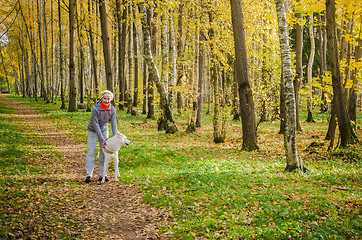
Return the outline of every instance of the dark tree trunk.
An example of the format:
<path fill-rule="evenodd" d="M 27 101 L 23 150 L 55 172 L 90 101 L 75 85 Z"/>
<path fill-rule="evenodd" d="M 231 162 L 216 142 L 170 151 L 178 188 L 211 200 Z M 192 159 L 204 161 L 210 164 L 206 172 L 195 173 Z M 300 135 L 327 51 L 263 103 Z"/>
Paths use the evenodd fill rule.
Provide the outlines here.
<path fill-rule="evenodd" d="M 326 17 L 327 35 L 329 46 L 327 50 L 328 51 L 329 59 L 328 64 L 332 74 L 332 80 L 333 90 L 335 101 L 335 105 L 337 116 L 341 140 L 341 147 L 345 147 L 349 144 L 353 144 L 358 140 L 348 113 L 347 108 L 347 102 L 346 95 L 344 89 L 342 85 L 342 78 L 339 60 L 338 51 L 336 30 L 335 13 L 335 0 L 326 0 Z"/>
<path fill-rule="evenodd" d="M 70 41 L 70 45 L 69 50 L 70 48 L 69 59 L 69 103 L 68 110 L 69 112 L 73 112 L 77 111 L 77 96 L 76 89 L 75 68 L 75 14 L 76 0 L 69 0 L 69 24 L 70 35 L 69 39 Z"/>
<path fill-rule="evenodd" d="M 106 79 L 107 85 L 107 89 L 111 91 L 112 92 L 114 92 L 114 87 L 112 75 L 112 67 L 110 49 L 109 39 L 108 30 L 107 17 L 105 0 L 100 0 L 99 5 L 100 16 L 101 28 L 102 36 L 103 50 L 105 65 Z"/>
<path fill-rule="evenodd" d="M 238 94 L 239 85 L 237 80 L 235 76 L 235 70 L 233 70 L 233 81 L 231 89 L 232 89 L 232 111 L 233 119 L 235 120 L 239 120 L 240 118 L 240 105 L 238 99 L 239 99 Z M 235 62 L 234 64 L 233 63 L 235 69 Z"/>
<path fill-rule="evenodd" d="M 48 32 L 47 27 L 46 8 L 46 2 L 47 1 L 43 0 L 43 9 L 42 7 L 43 13 L 43 19 L 44 43 L 44 51 L 45 67 L 44 72 L 45 70 L 44 80 L 43 80 L 45 84 L 44 83 L 45 89 L 45 97 L 46 103 L 50 103 L 51 93 L 51 88 L 49 72 L 48 52 Z"/>
<path fill-rule="evenodd" d="M 133 22 L 133 35 L 134 53 L 134 92 L 133 103 L 134 107 L 137 107 L 138 103 L 138 97 L 139 87 L 138 83 L 139 73 L 138 48 L 138 36 L 137 31 L 136 24 L 137 23 Z M 136 16 L 133 17 L 136 18 Z"/>
<path fill-rule="evenodd" d="M 336 116 L 335 104 L 335 100 L 334 97 L 331 103 L 331 115 L 328 128 L 326 135 L 325 140 L 330 140 L 334 137 L 335 131 L 337 125 Z"/>
<path fill-rule="evenodd" d="M 235 76 L 239 84 L 239 89 L 240 107 L 242 124 L 243 136 L 243 149 L 249 150 L 249 151 L 258 149 L 255 119 L 254 103 L 253 99 L 252 90 L 250 85 L 248 67 L 248 66 L 245 37 L 243 22 L 243 15 L 241 1 L 235 0 L 230 0 L 231 4 L 232 17 L 232 21 L 234 32 L 235 54 L 235 69 L 236 73 Z"/>
<path fill-rule="evenodd" d="M 148 88 L 147 110 L 148 110 L 147 114 L 147 118 L 152 119 L 156 118 L 155 117 L 154 102 L 154 77 L 149 67 L 147 67 L 148 71 L 148 84 L 147 88 Z M 154 13 L 154 11 L 149 8 L 147 8 L 147 22 L 151 36 L 150 35 L 151 41 L 151 52 L 152 54 L 156 54 L 156 50 L 157 46 L 156 41 L 157 27 L 155 23 L 155 21 L 151 21 L 154 16 L 155 19 L 158 15 Z M 145 62 L 147 62 L 147 60 L 145 57 Z M 146 56 L 146 52 L 145 50 L 145 54 Z"/>
<path fill-rule="evenodd" d="M 126 50 L 127 22 L 128 14 L 127 7 L 124 8 L 122 13 L 121 8 L 121 0 L 116 0 L 118 28 L 119 50 L 118 71 L 119 93 L 119 109 L 121 110 L 125 110 L 125 103 L 126 97 L 125 99 L 126 85 L 125 64 Z M 123 5 L 125 4 L 127 0 L 124 0 Z"/>
<path fill-rule="evenodd" d="M 66 109 L 65 98 L 65 83 L 63 67 L 63 54 L 62 35 L 62 29 L 61 10 L 61 0 L 58 0 L 58 20 L 59 20 L 58 24 L 59 30 L 59 72 L 61 95 L 61 105 L 60 109 Z"/>
<path fill-rule="evenodd" d="M 79 68 L 78 73 L 78 88 L 79 98 L 79 102 L 83 104 L 84 102 L 84 56 L 83 43 L 82 41 L 83 37 L 80 31 L 80 23 L 78 17 L 78 13 L 77 16 L 77 32 L 79 44 L 78 51 L 79 51 L 78 62 L 79 62 L 78 67 Z"/>

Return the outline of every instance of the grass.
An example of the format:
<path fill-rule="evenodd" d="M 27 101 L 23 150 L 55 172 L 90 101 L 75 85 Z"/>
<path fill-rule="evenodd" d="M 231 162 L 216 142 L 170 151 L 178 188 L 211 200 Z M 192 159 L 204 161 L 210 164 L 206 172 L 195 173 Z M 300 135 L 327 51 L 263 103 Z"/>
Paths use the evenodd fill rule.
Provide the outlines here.
<path fill-rule="evenodd" d="M 49 145 L 44 140 L 39 134 L 26 127 L 20 120 L 14 117 L 15 112 L 0 102 L 0 202 L 1 209 L 0 212 L 0 239 L 56 239 L 61 237 L 63 239 L 74 239 L 75 235 L 64 232 L 64 228 L 74 228 L 72 221 L 74 221 L 74 217 L 68 215 L 66 205 L 64 198 L 66 194 L 57 192 L 62 192 L 64 187 L 71 184 L 70 182 L 54 183 L 54 177 L 44 166 L 51 165 L 57 161 L 62 161 L 61 156 Z M 65 215 L 69 216 L 64 220 Z"/>
<path fill-rule="evenodd" d="M 157 131 L 156 121 L 147 119 L 142 115 L 132 117 L 118 110 L 118 129 L 132 141 L 132 145 L 121 149 L 120 156 L 121 182 L 137 184 L 144 195 L 144 200 L 154 206 L 164 207 L 168 219 L 162 225 L 161 231 L 171 238 L 178 239 L 344 239 L 360 239 L 362 230 L 362 205 L 361 144 L 331 153 L 325 152 L 328 144 L 322 140 L 328 126 L 326 115 L 320 116 L 315 112 L 316 123 L 302 122 L 303 132 L 298 135 L 298 148 L 304 162 L 311 171 L 305 174 L 299 172 L 284 173 L 285 161 L 282 136 L 278 135 L 279 123 L 262 123 L 258 130 L 259 151 L 247 152 L 240 150 L 242 142 L 241 124 L 237 121 L 228 121 L 227 141 L 223 144 L 213 144 L 212 139 L 212 116 L 204 114 L 203 127 L 193 134 L 185 134 L 185 127 L 187 116 L 175 116 L 180 131 L 172 135 Z M 91 115 L 83 110 L 70 114 L 65 110 L 59 110 L 60 104 L 44 104 L 40 99 L 38 104 L 32 99 L 22 99 L 16 96 L 8 95 L 12 99 L 23 101 L 42 112 L 60 128 L 71 132 L 78 141 L 86 144 L 86 127 Z M 4 138 L 14 139 L 17 133 L 7 126 Z M 319 142 L 320 146 L 310 151 L 306 148 L 313 142 Z M 361 120 L 359 112 L 358 125 Z M 361 130 L 358 134 L 361 140 Z"/>

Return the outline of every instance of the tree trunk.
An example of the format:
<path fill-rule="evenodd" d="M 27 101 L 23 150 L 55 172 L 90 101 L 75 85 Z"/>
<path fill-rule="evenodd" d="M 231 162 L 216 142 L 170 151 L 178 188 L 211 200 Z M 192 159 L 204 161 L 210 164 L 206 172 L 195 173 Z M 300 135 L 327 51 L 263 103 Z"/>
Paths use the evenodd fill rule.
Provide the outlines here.
<path fill-rule="evenodd" d="M 98 85 L 98 76 L 96 54 L 94 44 L 93 33 L 91 15 L 91 0 L 88 0 L 88 7 L 89 23 L 89 27 L 88 29 L 90 46 L 89 51 L 90 51 L 92 67 L 92 74 L 94 82 L 94 91 L 96 96 L 98 96 L 98 90 L 99 92 Z"/>
<path fill-rule="evenodd" d="M 283 85 L 285 93 L 286 111 L 286 126 L 284 136 L 284 144 L 286 152 L 287 164 L 285 171 L 292 171 L 296 169 L 300 169 L 301 171 L 305 172 L 306 170 L 298 153 L 296 142 L 296 107 L 294 92 L 293 79 L 291 61 L 289 46 L 289 40 L 287 22 L 285 9 L 283 0 L 275 0 L 276 8 L 277 9 L 278 27 L 281 54 L 282 68 L 282 73 Z"/>
<path fill-rule="evenodd" d="M 357 115 L 356 111 L 357 105 L 357 98 L 358 82 L 357 77 L 358 71 L 357 67 L 355 67 L 352 72 L 351 80 L 353 81 L 352 87 L 351 87 L 349 99 L 348 104 L 348 111 L 351 118 L 351 120 L 354 124 L 354 128 L 356 131 L 357 120 L 356 122 Z M 361 62 L 362 53 L 361 49 L 362 39 L 358 37 L 358 44 L 355 48 L 354 58 L 357 62 Z"/>
<path fill-rule="evenodd" d="M 27 49 L 25 49 L 24 54 L 24 58 L 25 76 L 25 85 L 24 89 L 25 95 L 26 98 L 31 96 L 30 93 L 30 89 L 31 85 L 30 81 L 31 81 L 30 69 L 29 62 L 29 55 Z"/>
<path fill-rule="evenodd" d="M 69 28 L 70 32 L 69 39 L 70 43 L 69 50 L 70 48 L 69 57 L 69 101 L 68 112 L 73 112 L 77 111 L 77 96 L 76 89 L 75 68 L 75 16 L 76 0 L 69 0 Z"/>
<path fill-rule="evenodd" d="M 128 15 L 127 8 L 125 5 L 127 1 L 128 0 L 124 0 L 123 4 L 124 6 L 123 11 L 121 11 L 121 0 L 117 0 L 116 2 L 117 12 L 118 30 L 119 54 L 118 65 L 119 63 L 118 70 L 119 94 L 119 109 L 124 111 L 125 107 L 125 101 L 126 81 L 125 68 L 126 46 L 126 40 L 127 32 L 126 34 L 127 26 L 127 21 Z"/>
<path fill-rule="evenodd" d="M 105 0 L 100 0 L 99 3 L 100 18 L 101 26 L 103 48 L 103 50 L 105 65 L 106 79 L 107 85 L 107 89 L 111 91 L 112 92 L 114 92 L 114 87 L 112 75 L 112 68 L 111 57 L 109 39 L 108 29 L 107 18 L 106 7 Z M 114 98 L 113 101 L 114 103 Z"/>
<path fill-rule="evenodd" d="M 26 20 L 21 6 L 21 2 L 18 3 L 19 6 L 18 13 L 21 15 L 24 22 L 25 28 L 26 33 L 29 40 L 30 45 L 30 49 L 32 56 L 33 60 L 34 58 L 34 62 L 37 66 L 37 69 L 39 69 L 36 53 L 35 55 L 34 39 L 30 33 L 28 25 Z M 30 72 L 29 75 L 29 80 L 27 88 L 28 92 L 29 91 L 26 95 L 31 96 L 31 92 L 35 93 L 34 94 L 35 99 L 37 102 L 37 82 L 35 82 L 34 87 L 34 89 L 31 89 L 30 78 Z M 26 60 L 29 60 L 27 56 Z M 43 79 L 40 80 L 43 81 Z M 28 65 L 30 68 L 29 64 Z M 27 55 L 29 54 L 25 54 Z"/>
<path fill-rule="evenodd" d="M 79 102 L 83 104 L 84 102 L 84 61 L 85 63 L 84 56 L 83 43 L 82 41 L 83 37 L 81 33 L 80 28 L 81 23 L 79 22 L 78 13 L 77 15 L 77 32 L 79 44 L 78 50 L 79 54 L 78 59 L 78 88 L 79 98 Z"/>
<path fill-rule="evenodd" d="M 335 132 L 337 124 L 336 115 L 335 100 L 334 96 L 331 103 L 331 117 L 330 117 L 328 129 L 326 135 L 325 140 L 332 140 L 334 137 Z"/>
<path fill-rule="evenodd" d="M 19 95 L 20 90 L 19 87 L 19 77 L 18 72 L 15 65 L 13 63 L 13 58 L 11 54 L 10 56 L 11 66 L 13 70 L 13 75 L 15 79 L 14 82 L 14 88 L 16 95 Z"/>
<path fill-rule="evenodd" d="M 51 21 L 51 40 L 50 47 L 51 45 L 50 51 L 51 49 L 51 54 L 50 60 L 51 58 L 50 69 L 50 98 L 52 103 L 54 103 L 55 91 L 55 87 L 57 82 L 56 79 L 55 69 L 56 65 L 54 61 L 55 46 L 54 41 L 54 10 L 53 8 L 54 4 L 54 0 L 51 0 L 51 7 L 50 12 L 51 10 L 51 17 L 50 15 Z"/>
<path fill-rule="evenodd" d="M 161 27 L 160 25 L 161 31 L 161 60 L 162 58 L 161 65 L 161 81 L 165 84 L 166 92 L 168 92 L 169 78 L 169 65 L 169 56 L 168 58 L 169 53 L 168 28 L 168 22 L 166 18 L 166 14 L 162 14 L 161 17 Z"/>
<path fill-rule="evenodd" d="M 308 116 L 306 121 L 309 122 L 315 122 L 314 120 L 312 111 L 313 107 L 313 86 L 312 88 L 313 81 L 312 70 L 314 61 L 315 49 L 314 29 L 313 24 L 313 14 L 312 12 L 309 21 L 309 31 L 311 46 L 311 50 L 309 59 L 308 64 L 307 72 L 308 84 L 308 95 L 307 106 Z"/>
<path fill-rule="evenodd" d="M 214 109 L 213 126 L 213 130 L 214 142 L 217 143 L 224 143 L 225 141 L 226 135 L 225 126 L 225 122 L 222 122 L 220 127 L 220 94 L 219 89 L 220 83 L 219 85 L 220 78 L 218 72 L 219 70 L 217 64 L 218 64 L 215 60 L 213 64 L 211 67 L 213 83 L 214 99 Z"/>
<path fill-rule="evenodd" d="M 11 91 L 10 86 L 8 76 L 7 70 L 5 65 L 3 55 L 0 47 L 0 53 L 2 61 L 2 64 L 4 69 L 6 82 L 7 84 L 7 89 L 8 87 L 7 92 L 11 93 L 10 92 L 10 89 Z"/>
<path fill-rule="evenodd" d="M 170 14 L 171 14 L 169 22 L 169 37 L 170 35 L 169 42 L 169 70 L 170 74 L 169 79 L 169 101 L 172 113 L 173 114 L 174 114 L 175 96 L 175 89 L 177 73 L 177 67 L 176 63 L 177 59 L 176 50 L 176 41 L 175 37 L 174 20 L 174 13 L 172 9 Z"/>
<path fill-rule="evenodd" d="M 342 79 L 337 46 L 336 24 L 335 19 L 335 0 L 326 0 L 326 17 L 327 35 L 329 46 L 327 50 L 328 51 L 329 59 L 328 65 L 332 73 L 332 81 L 333 91 L 335 99 L 335 104 L 338 121 L 339 130 L 341 139 L 341 147 L 345 147 L 349 144 L 352 144 L 358 141 L 356 134 L 354 130 L 353 125 L 348 114 L 347 107 L 347 101 L 346 97 L 345 92 L 342 85 Z"/>
<path fill-rule="evenodd" d="M 37 80 L 38 74 L 37 63 L 33 55 L 31 59 L 32 64 L 31 77 L 29 92 L 29 96 L 33 95 L 37 102 L 37 90 L 36 92 L 37 84 Z M 33 43 L 35 47 L 35 36 L 33 39 L 34 43 Z"/>
<path fill-rule="evenodd" d="M 48 33 L 47 26 L 46 7 L 46 2 L 47 1 L 43 0 L 43 15 L 44 41 L 44 48 L 45 70 L 44 68 L 45 74 L 44 82 L 45 92 L 45 97 L 46 103 L 50 103 L 50 98 L 51 92 L 50 88 L 51 88 L 49 72 L 48 51 Z"/>
<path fill-rule="evenodd" d="M 210 77 L 213 81 L 214 108 L 213 125 L 213 131 L 214 143 L 224 143 L 225 141 L 226 136 L 225 121 L 223 121 L 220 125 L 220 100 L 221 98 L 219 88 L 220 90 L 220 74 L 219 63 L 216 56 L 213 53 L 214 45 L 214 41 L 213 43 L 215 33 L 213 28 L 210 28 L 208 32 L 209 36 L 209 40 L 211 40 L 210 47 L 210 54 L 211 52 L 210 60 L 211 58 L 210 65 Z M 209 23 L 212 24 L 213 22 L 213 12 L 209 11 L 208 13 L 209 17 Z"/>
<path fill-rule="evenodd" d="M 183 69 L 183 65 L 181 59 L 182 59 L 183 45 L 182 41 L 183 29 L 183 13 L 184 3 L 180 2 L 178 14 L 178 32 L 177 51 L 177 60 L 178 58 L 177 67 L 177 84 L 176 82 L 177 87 L 181 87 L 182 85 Z M 181 111 L 181 110 L 183 106 L 182 93 L 181 91 L 177 91 L 177 108 L 180 113 Z"/>
<path fill-rule="evenodd" d="M 204 89 L 206 74 L 206 38 L 203 32 L 204 31 L 201 31 L 199 37 L 199 52 L 198 57 L 199 55 L 199 62 L 198 60 L 199 65 L 198 70 L 199 72 L 198 77 L 197 100 L 196 117 L 195 126 L 199 128 L 202 126 L 202 119 L 203 105 L 204 93 Z"/>
<path fill-rule="evenodd" d="M 61 89 L 61 105 L 60 109 L 66 109 L 65 98 L 65 81 L 63 73 L 63 54 L 62 35 L 62 28 L 61 9 L 61 0 L 58 0 L 58 17 L 59 35 L 59 74 Z"/>
<path fill-rule="evenodd" d="M 39 0 L 37 0 L 37 6 L 38 24 L 38 32 L 39 42 L 40 60 L 40 68 L 38 68 L 40 77 L 41 79 L 40 88 L 41 86 L 41 94 L 40 96 L 45 100 L 47 100 L 46 85 L 45 77 L 44 72 L 44 61 L 43 50 L 44 52 L 43 43 L 42 31 L 41 16 L 41 7 L 39 3 Z"/>
<path fill-rule="evenodd" d="M 133 21 L 133 6 L 131 5 L 128 7 L 129 11 L 130 23 L 129 27 L 128 42 L 128 77 L 127 106 L 127 113 L 132 114 L 133 110 L 133 92 L 134 72 L 134 66 L 133 62 L 134 58 L 133 53 L 133 29 L 132 25 Z"/>
<path fill-rule="evenodd" d="M 159 72 L 157 67 L 154 61 L 151 49 L 151 45 L 150 28 L 148 24 L 147 17 L 147 12 L 146 14 L 144 3 L 140 3 L 140 9 L 143 15 L 142 22 L 143 31 L 144 39 L 145 56 L 147 64 L 149 67 L 150 74 L 152 75 L 152 79 L 155 83 L 157 87 L 158 92 L 160 96 L 160 102 L 162 110 L 162 114 L 165 118 L 166 122 L 166 133 L 175 133 L 177 130 L 176 124 L 174 120 L 168 100 L 166 89 L 164 84 L 161 80 Z"/>
<path fill-rule="evenodd" d="M 235 62 L 234 60 L 233 69 L 233 77 L 231 89 L 232 89 L 232 111 L 233 119 L 235 120 L 239 120 L 240 118 L 240 105 L 238 99 L 239 99 L 238 94 L 239 85 L 237 80 L 235 76 L 236 71 L 235 70 Z"/>
<path fill-rule="evenodd" d="M 147 114 L 147 118 L 152 119 L 156 118 L 155 117 L 154 102 L 154 84 L 153 75 L 150 70 L 150 67 L 147 67 L 148 75 L 148 84 L 147 88 L 148 93 L 147 106 L 148 110 Z M 156 50 L 157 46 L 156 42 L 157 28 L 155 21 L 152 21 L 152 18 L 157 18 L 157 13 L 154 12 L 152 8 L 148 8 L 146 9 L 147 13 L 147 25 L 150 29 L 151 39 L 151 50 L 150 50 L 152 54 L 156 54 Z M 144 54 L 146 57 L 146 50 L 144 46 Z M 145 57 L 145 65 L 148 65 L 147 61 Z M 145 41 L 144 44 L 145 46 Z"/>
<path fill-rule="evenodd" d="M 319 72 L 321 85 L 322 86 L 321 95 L 320 112 L 323 113 L 327 112 L 327 99 L 326 95 L 327 93 L 325 90 L 325 83 L 323 79 L 327 70 L 326 67 L 326 38 L 325 27 L 322 21 L 321 15 L 319 12 L 318 17 L 318 19 L 320 23 L 318 29 L 318 33 L 320 41 L 320 46 L 319 50 L 320 54 L 320 63 L 321 67 L 320 68 L 320 74 Z"/>
<path fill-rule="evenodd" d="M 299 92 L 303 78 L 303 60 L 302 62 L 303 56 L 303 25 L 302 25 L 298 23 L 300 20 L 300 23 L 303 19 L 303 14 L 301 13 L 296 13 L 296 18 L 299 20 L 296 24 L 296 68 L 296 74 L 294 80 L 294 88 L 296 107 L 296 115 L 297 131 L 302 131 L 301 125 L 300 123 L 299 104 L 300 96 Z"/>
<path fill-rule="evenodd" d="M 143 63 L 143 101 L 142 114 L 147 114 L 148 110 L 148 70 L 147 65 L 144 60 Z"/>
<path fill-rule="evenodd" d="M 137 107 L 138 103 L 138 98 L 139 86 L 138 82 L 139 78 L 139 62 L 138 57 L 139 59 L 138 50 L 138 36 L 137 31 L 136 24 L 134 21 L 132 25 L 133 27 L 133 37 L 134 55 L 134 89 L 133 106 L 136 107 Z M 134 19 L 136 19 L 136 17 L 134 14 Z"/>
<path fill-rule="evenodd" d="M 21 57 L 22 65 L 22 92 L 23 98 L 27 98 L 28 97 L 27 90 L 29 79 L 30 78 L 29 73 L 29 69 L 28 52 L 27 47 L 26 49 L 24 45 L 25 43 L 25 38 L 24 33 L 20 26 L 20 21 L 18 16 L 17 19 L 19 23 L 19 31 L 21 34 L 21 39 L 22 39 L 19 43 L 22 53 Z"/>
<path fill-rule="evenodd" d="M 255 114 L 253 97 L 249 79 L 249 74 L 247 56 L 246 48 L 245 35 L 243 23 L 243 17 L 241 1 L 235 0 L 230 0 L 231 4 L 232 17 L 232 21 L 234 33 L 235 55 L 235 76 L 239 84 L 239 89 L 240 107 L 242 124 L 243 136 L 243 149 L 250 151 L 258 149 L 257 140 L 256 128 L 255 121 Z"/>

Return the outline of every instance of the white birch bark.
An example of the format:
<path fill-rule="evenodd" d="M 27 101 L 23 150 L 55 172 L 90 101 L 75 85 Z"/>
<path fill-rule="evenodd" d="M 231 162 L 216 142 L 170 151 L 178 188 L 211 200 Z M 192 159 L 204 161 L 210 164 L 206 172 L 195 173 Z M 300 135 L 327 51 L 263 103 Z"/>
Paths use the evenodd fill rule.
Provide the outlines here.
<path fill-rule="evenodd" d="M 308 101 L 307 105 L 308 111 L 308 117 L 307 122 L 312 122 L 314 121 L 312 112 L 313 104 L 313 96 L 312 77 L 312 70 L 314 62 L 315 50 L 314 28 L 313 25 L 313 11 L 310 16 L 309 23 L 309 29 L 311 48 L 310 56 L 309 58 L 307 71 L 308 87 Z"/>
<path fill-rule="evenodd" d="M 170 89 L 169 92 L 169 101 L 172 112 L 173 113 L 174 106 L 175 100 L 175 92 L 174 88 L 176 84 L 177 69 L 176 60 L 177 59 L 176 52 L 176 42 L 174 24 L 174 14 L 173 10 L 172 10 L 169 22 L 170 39 L 169 62 L 170 71 L 169 84 Z M 170 3 L 172 2 L 171 0 Z"/>
<path fill-rule="evenodd" d="M 161 80 L 165 85 L 166 90 L 168 93 L 168 73 L 169 67 L 168 68 L 169 61 L 168 63 L 169 57 L 168 58 L 169 53 L 168 48 L 169 43 L 168 38 L 168 22 L 166 18 L 166 14 L 163 14 L 161 17 L 161 24 L 162 22 L 161 31 L 161 42 L 162 62 Z"/>
<path fill-rule="evenodd" d="M 166 133 L 174 133 L 177 131 L 177 127 L 172 115 L 171 109 L 169 105 L 168 96 L 165 85 L 161 80 L 160 74 L 153 58 L 153 55 L 151 49 L 151 43 L 150 30 L 147 24 L 147 15 L 145 9 L 144 3 L 139 3 L 139 7 L 142 14 L 142 24 L 144 39 L 144 47 L 145 59 L 147 63 L 151 76 L 152 74 L 152 79 L 156 85 L 158 92 L 160 96 L 160 103 L 163 113 L 161 114 L 165 117 L 166 123 Z"/>
<path fill-rule="evenodd" d="M 286 127 L 284 135 L 284 144 L 286 152 L 287 164 L 285 171 L 292 171 L 295 169 L 299 169 L 306 172 L 306 168 L 303 165 L 302 161 L 298 153 L 296 142 L 296 108 L 294 92 L 293 76 L 292 73 L 291 59 L 289 47 L 289 38 L 288 34 L 287 21 L 285 12 L 284 1 L 282 0 L 275 0 L 276 7 L 277 11 L 279 36 L 281 56 L 282 66 L 282 80 L 284 88 L 285 93 L 286 111 Z"/>

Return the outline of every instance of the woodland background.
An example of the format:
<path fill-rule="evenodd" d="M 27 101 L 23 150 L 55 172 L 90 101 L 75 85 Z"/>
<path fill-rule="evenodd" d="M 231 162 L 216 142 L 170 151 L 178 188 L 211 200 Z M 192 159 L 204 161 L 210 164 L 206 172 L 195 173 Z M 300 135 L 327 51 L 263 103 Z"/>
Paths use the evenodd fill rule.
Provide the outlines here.
<path fill-rule="evenodd" d="M 159 118 L 158 129 L 173 132 L 178 129 L 171 130 L 162 124 L 165 115 L 164 98 L 170 107 L 171 114 L 188 114 L 190 118 L 187 130 L 191 132 L 202 125 L 202 112 L 206 108 L 206 114 L 214 112 L 215 142 L 223 142 L 225 138 L 224 128 L 225 120 L 230 114 L 236 119 L 244 116 L 241 109 L 243 100 L 238 93 L 243 85 L 235 76 L 235 71 L 241 67 L 235 65 L 234 37 L 230 1 L 156 1 L 148 2 L 143 15 L 141 1 L 68 1 L 43 0 L 25 1 L 15 0 L 1 2 L 1 53 L 2 67 L 0 71 L 2 92 L 15 92 L 26 97 L 43 98 L 47 103 L 54 102 L 60 95 L 63 108 L 73 111 L 84 107 L 90 110 L 100 91 L 107 88 L 115 92 L 115 106 L 133 115 L 139 113 L 146 114 L 147 118 Z M 328 45 L 326 26 L 326 4 L 322 1 L 285 1 L 284 6 L 288 21 L 290 40 L 291 59 L 295 90 L 297 130 L 302 130 L 299 118 L 299 107 L 308 111 L 307 122 L 313 122 L 313 111 L 332 112 L 331 123 L 336 125 L 331 103 L 333 98 L 332 75 L 328 62 L 333 59 L 326 50 L 333 47 Z M 281 78 L 281 63 L 276 9 L 274 1 L 243 1 L 242 17 L 244 38 L 242 42 L 246 52 L 243 67 L 255 108 L 250 110 L 257 119 L 251 128 L 256 129 L 261 122 L 281 120 L 280 132 L 284 132 L 284 96 Z M 340 81 L 349 102 L 349 113 L 352 123 L 356 121 L 356 106 L 361 106 L 360 81 L 361 2 L 343 0 L 337 2 L 334 10 L 338 43 L 338 52 L 341 76 Z M 158 72 L 158 81 L 152 73 L 153 69 L 147 62 L 146 35 L 144 29 L 150 33 L 152 59 Z M 249 149 L 257 149 L 256 144 Z"/>
<path fill-rule="evenodd" d="M 237 8 L 240 1 L 203 0 L 189 1 L 122 1 L 0 0 L 0 14 L 1 90 L 7 98 L 30 105 L 44 114 L 44 120 L 51 120 L 60 130 L 68 132 L 83 145 L 86 141 L 86 126 L 90 116 L 89 111 L 104 89 L 114 90 L 119 129 L 135 143 L 122 151 L 120 164 L 122 184 L 135 184 L 144 195 L 143 200 L 154 206 L 163 208 L 167 214 L 160 231 L 170 237 L 206 239 L 210 238 L 321 239 L 328 238 L 359 239 L 361 231 L 361 146 L 359 142 L 361 114 L 361 1 L 243 1 L 242 10 Z M 16 113 L 4 103 L 0 103 L 1 187 L 6 190 L 0 194 L 1 205 L 7 208 L 1 211 L 2 237 L 9 238 L 19 236 L 49 237 L 48 229 L 57 238 L 75 238 L 81 234 L 83 222 L 75 217 L 79 212 L 76 200 L 79 192 L 87 191 L 83 176 L 76 179 L 59 175 L 60 181 L 54 181 L 54 173 L 43 169 L 51 158 L 59 167 L 64 163 L 57 152 L 30 130 L 23 134 L 23 123 L 15 119 Z M 286 154 L 288 168 L 290 155 L 301 171 L 284 173 Z M 281 50 L 285 35 L 280 34 L 281 25 L 287 30 L 289 43 Z M 285 68 L 285 51 L 290 52 L 290 67 Z M 235 16 L 241 18 L 241 27 L 235 28 Z M 52 199 L 51 208 L 47 207 L 46 199 Z M 285 13 L 289 22 L 279 20 Z M 289 139 L 299 140 L 290 145 L 286 144 Z M 296 116 L 287 115 L 290 109 Z M 84 207 L 82 214 L 90 210 Z"/>

